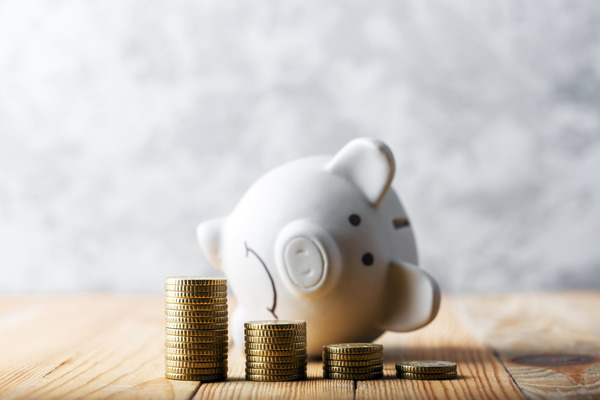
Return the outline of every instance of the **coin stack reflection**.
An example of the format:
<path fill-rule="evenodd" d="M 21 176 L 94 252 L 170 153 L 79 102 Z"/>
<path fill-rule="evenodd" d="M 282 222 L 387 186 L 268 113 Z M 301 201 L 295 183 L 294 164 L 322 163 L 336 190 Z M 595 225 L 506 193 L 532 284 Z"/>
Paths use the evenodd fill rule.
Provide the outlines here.
<path fill-rule="evenodd" d="M 323 371 L 324 378 L 329 379 L 366 380 L 375 379 L 380 379 L 383 375 L 383 347 L 381 344 L 361 343 L 343 343 L 341 344 L 331 344 L 323 347 Z"/>
<path fill-rule="evenodd" d="M 245 329 L 246 379 L 252 381 L 293 381 L 306 379 L 307 361 L 306 326 L 305 321 L 289 321 L 276 320 L 272 321 L 252 321 L 245 323 Z"/>
<path fill-rule="evenodd" d="M 166 334 L 165 375 L 167 379 L 202 381 L 207 382 L 225 380 L 227 376 L 228 336 L 227 297 L 227 280 L 219 278 L 179 277 L 170 277 L 165 280 L 166 308 Z"/>

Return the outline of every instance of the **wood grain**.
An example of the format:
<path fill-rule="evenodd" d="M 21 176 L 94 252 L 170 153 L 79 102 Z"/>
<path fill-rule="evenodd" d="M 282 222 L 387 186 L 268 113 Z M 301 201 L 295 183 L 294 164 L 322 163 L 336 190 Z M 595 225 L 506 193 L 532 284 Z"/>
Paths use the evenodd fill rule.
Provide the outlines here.
<path fill-rule="evenodd" d="M 357 381 L 356 399 L 398 398 L 441 399 L 485 399 L 489 398 L 504 399 L 523 399 L 522 394 L 502 365 L 488 348 L 475 337 L 463 323 L 456 318 L 453 301 L 450 297 L 444 295 L 438 317 L 429 326 L 414 332 L 401 334 L 388 332 L 375 342 L 384 344 L 385 372 L 385 379 L 377 381 Z M 402 360 L 443 360 L 456 362 L 459 378 L 454 380 L 437 381 L 397 380 L 395 373 L 395 363 Z"/>
<path fill-rule="evenodd" d="M 550 293 L 459 296 L 456 300 L 470 324 L 472 330 L 493 347 L 516 382 L 528 398 L 542 399 L 549 398 L 600 398 L 600 294 L 596 292 L 587 292 L 575 293 Z"/>

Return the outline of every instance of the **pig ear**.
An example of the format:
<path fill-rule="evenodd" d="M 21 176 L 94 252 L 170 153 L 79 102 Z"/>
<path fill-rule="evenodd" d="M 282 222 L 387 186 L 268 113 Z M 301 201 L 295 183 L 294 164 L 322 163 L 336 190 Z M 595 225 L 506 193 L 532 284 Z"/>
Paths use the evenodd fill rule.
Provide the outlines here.
<path fill-rule="evenodd" d="M 386 281 L 386 288 L 383 303 L 383 314 L 379 322 L 378 327 L 385 330 L 400 331 L 410 331 L 424 326 L 434 319 L 437 314 L 440 303 L 440 289 L 434 279 L 417 266 L 402 262 L 391 262 Z"/>
<path fill-rule="evenodd" d="M 368 138 L 361 138 L 353 140 L 344 146 L 331 160 L 326 166 L 329 171 L 347 179 L 356 185 L 364 194 L 368 200 L 374 207 L 378 207 L 381 201 L 387 192 L 390 186 L 394 175 L 395 167 L 394 159 L 389 147 L 379 140 Z"/>
<path fill-rule="evenodd" d="M 197 237 L 201 248 L 209 262 L 217 269 L 221 269 L 220 244 L 221 231 L 224 220 L 224 218 L 220 218 L 218 219 L 214 219 L 203 222 L 197 227 Z"/>

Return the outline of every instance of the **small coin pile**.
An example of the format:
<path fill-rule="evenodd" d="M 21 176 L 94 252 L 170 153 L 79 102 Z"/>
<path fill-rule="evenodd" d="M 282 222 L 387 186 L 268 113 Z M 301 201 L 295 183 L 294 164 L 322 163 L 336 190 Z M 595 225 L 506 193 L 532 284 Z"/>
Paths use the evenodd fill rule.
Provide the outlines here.
<path fill-rule="evenodd" d="M 246 380 L 255 381 L 293 381 L 306 379 L 307 361 L 306 326 L 305 321 L 293 321 L 274 320 L 270 321 L 251 321 L 245 323 L 245 330 Z"/>
<path fill-rule="evenodd" d="M 426 361 L 405 361 L 396 363 L 396 371 L 397 377 L 402 379 L 425 380 L 439 380 L 452 379 L 457 377 L 457 367 L 455 362 L 428 360 Z"/>
<path fill-rule="evenodd" d="M 181 277 L 170 277 L 165 280 L 166 308 L 166 355 L 166 371 L 165 375 L 167 379 L 201 381 L 208 382 L 225 380 L 227 376 L 228 336 L 227 292 L 227 280 L 219 278 Z"/>
<path fill-rule="evenodd" d="M 378 379 L 383 377 L 383 345 L 379 344 L 363 343 L 344 343 L 340 344 L 331 344 L 323 347 L 323 375 L 325 379 L 338 379 L 365 380 Z"/>

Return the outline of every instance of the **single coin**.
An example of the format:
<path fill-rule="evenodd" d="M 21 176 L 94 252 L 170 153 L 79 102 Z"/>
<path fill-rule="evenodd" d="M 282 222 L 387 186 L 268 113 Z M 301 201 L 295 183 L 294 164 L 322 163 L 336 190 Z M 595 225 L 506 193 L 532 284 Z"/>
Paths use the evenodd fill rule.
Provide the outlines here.
<path fill-rule="evenodd" d="M 227 292 L 227 285 L 206 285 L 202 286 L 196 285 L 183 285 L 169 284 L 165 284 L 165 291 L 172 291 L 190 293 L 215 292 Z"/>
<path fill-rule="evenodd" d="M 302 367 L 304 368 L 292 369 L 293 370 L 287 369 L 273 369 L 251 368 L 246 368 L 244 372 L 248 375 L 266 375 L 270 376 L 275 375 L 288 375 L 306 373 L 306 367 Z"/>
<path fill-rule="evenodd" d="M 248 343 L 275 344 L 289 344 L 302 343 L 306 343 L 306 336 L 279 337 L 256 337 L 245 335 L 245 342 Z"/>
<path fill-rule="evenodd" d="M 165 350 L 166 355 L 172 354 L 173 355 L 198 356 L 221 357 L 227 357 L 228 353 L 228 348 L 216 348 L 212 347 L 206 348 L 197 348 L 186 346 L 188 347 L 170 347 L 166 345 Z"/>
<path fill-rule="evenodd" d="M 370 380 L 379 379 L 383 377 L 383 372 L 366 373 L 362 374 L 356 373 L 357 374 L 339 373 L 332 372 L 330 373 L 324 373 L 324 379 L 333 379 L 356 380 Z"/>
<path fill-rule="evenodd" d="M 364 367 L 378 365 L 383 365 L 383 361 L 382 357 L 377 359 L 370 360 L 354 361 L 348 361 L 330 360 L 326 360 L 328 359 L 323 360 L 324 366 L 348 367 Z"/>
<path fill-rule="evenodd" d="M 228 329 L 212 330 L 207 330 L 201 329 L 197 330 L 181 329 L 176 329 L 166 328 L 165 331 L 166 335 L 181 336 L 228 336 Z"/>
<path fill-rule="evenodd" d="M 215 355 L 210 356 L 202 355 L 193 355 L 179 354 L 175 354 L 165 353 L 165 360 L 177 361 L 198 362 L 204 362 L 208 363 L 212 362 L 216 363 L 223 362 L 227 362 L 228 359 L 227 354 L 215 356 Z"/>
<path fill-rule="evenodd" d="M 169 291 L 165 291 L 166 298 L 183 299 L 189 299 L 193 298 L 198 299 L 212 299 L 210 298 L 219 299 L 223 299 L 227 298 L 227 292 L 191 292 Z"/>
<path fill-rule="evenodd" d="M 245 336 L 260 337 L 306 337 L 306 330 L 263 330 L 249 329 L 245 329 Z"/>
<path fill-rule="evenodd" d="M 182 285 L 203 286 L 226 285 L 228 280 L 224 278 L 202 277 L 187 277 L 183 276 L 181 277 L 168 277 L 164 280 L 166 285 Z"/>
<path fill-rule="evenodd" d="M 212 375 L 221 374 L 227 372 L 227 366 L 223 366 L 216 368 L 182 368 L 166 366 L 165 369 L 166 372 L 177 374 L 193 374 Z"/>
<path fill-rule="evenodd" d="M 353 374 L 357 373 L 361 374 L 366 373 L 372 373 L 376 372 L 383 371 L 383 365 L 377 365 L 379 366 L 356 367 L 350 367 L 328 366 L 324 366 L 324 371 L 328 373 L 334 373 L 332 372 L 340 373 L 344 373 Z"/>
<path fill-rule="evenodd" d="M 223 381 L 227 379 L 227 373 L 221 373 L 213 375 L 195 374 L 178 374 L 166 372 L 165 377 L 172 380 L 194 381 L 211 382 Z"/>
<path fill-rule="evenodd" d="M 246 374 L 246 380 L 250 381 L 267 382 L 275 382 L 292 381 L 305 380 L 307 376 L 305 372 L 300 374 L 286 375 L 266 375 L 250 374 Z"/>
<path fill-rule="evenodd" d="M 293 350 L 306 349 L 306 342 L 292 343 L 251 343 L 245 342 L 245 349 L 262 350 Z"/>
<path fill-rule="evenodd" d="M 330 354 L 323 351 L 323 358 L 324 362 L 329 360 L 346 361 L 357 361 L 383 359 L 383 352 L 377 352 L 370 354 Z"/>
<path fill-rule="evenodd" d="M 245 361 L 246 368 L 257 369 L 278 369 L 285 370 L 306 368 L 307 364 L 307 361 L 299 362 L 276 363 L 266 362 L 259 362 Z"/>
<path fill-rule="evenodd" d="M 190 323 L 197 323 L 201 324 L 210 323 L 228 323 L 228 317 L 193 317 L 171 316 L 166 316 L 165 319 L 167 322 Z"/>
<path fill-rule="evenodd" d="M 455 372 L 457 368 L 456 363 L 447 361 L 424 360 L 422 361 L 401 361 L 396 363 L 396 370 L 398 371 L 414 373 L 440 373 Z"/>
<path fill-rule="evenodd" d="M 204 313 L 205 312 L 224 311 L 228 310 L 227 304 L 180 304 L 165 302 L 165 310 L 173 310 L 188 311 L 199 312 Z"/>
<path fill-rule="evenodd" d="M 171 341 L 165 341 L 165 347 L 168 348 L 191 349 L 202 350 L 220 349 L 226 351 L 228 348 L 228 344 L 226 341 L 220 342 L 205 343 L 201 342 L 193 342 Z"/>
<path fill-rule="evenodd" d="M 324 352 L 331 354 L 363 354 L 368 353 L 383 352 L 383 345 L 379 344 L 367 343 L 342 343 L 340 344 L 332 344 L 323 346 Z"/>
<path fill-rule="evenodd" d="M 208 330 L 223 330 L 228 328 L 228 323 L 204 323 L 206 324 L 198 323 L 183 323 L 169 322 L 165 322 L 165 327 L 171 329 L 177 329 Z"/>
<path fill-rule="evenodd" d="M 200 318 L 209 317 L 207 318 L 220 317 L 228 317 L 228 310 L 220 311 L 203 311 L 181 310 L 177 310 L 165 309 L 165 316 L 193 317 Z"/>
<path fill-rule="evenodd" d="M 457 372 L 437 373 L 420 373 L 398 372 L 397 370 L 397 377 L 402 379 L 419 380 L 440 380 L 453 379 L 457 377 Z"/>
<path fill-rule="evenodd" d="M 199 343 L 207 343 L 205 344 L 213 343 L 221 345 L 228 342 L 228 336 L 219 335 L 213 336 L 185 336 L 165 335 L 165 340 L 169 342 Z"/>
<path fill-rule="evenodd" d="M 223 304 L 227 304 L 227 298 L 191 298 L 169 297 L 165 297 L 166 303 L 173 304 L 197 304 L 202 305 Z"/>
<path fill-rule="evenodd" d="M 267 363 L 271 365 L 279 364 L 296 363 L 307 363 L 307 354 L 303 354 L 296 356 L 268 356 L 250 355 L 246 355 L 246 363 Z"/>
<path fill-rule="evenodd" d="M 188 368 L 222 368 L 227 367 L 228 363 L 227 361 L 211 362 L 182 361 L 178 360 L 171 360 L 165 359 L 165 365 L 169 367 Z"/>
<path fill-rule="evenodd" d="M 303 348 L 287 350 L 283 350 L 279 349 L 280 350 L 258 349 L 246 348 L 245 351 L 246 356 L 258 356 L 277 357 L 300 356 L 306 356 L 307 354 L 306 347 Z"/>
<path fill-rule="evenodd" d="M 260 330 L 289 330 L 306 329 L 306 322 L 297 320 L 261 320 L 259 321 L 249 321 L 244 324 L 245 329 Z"/>

